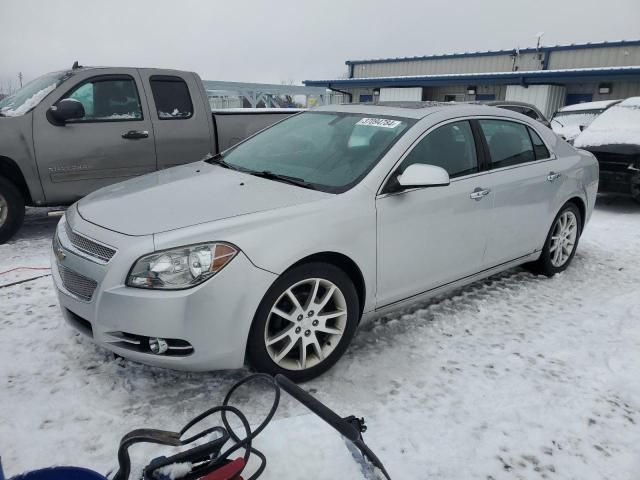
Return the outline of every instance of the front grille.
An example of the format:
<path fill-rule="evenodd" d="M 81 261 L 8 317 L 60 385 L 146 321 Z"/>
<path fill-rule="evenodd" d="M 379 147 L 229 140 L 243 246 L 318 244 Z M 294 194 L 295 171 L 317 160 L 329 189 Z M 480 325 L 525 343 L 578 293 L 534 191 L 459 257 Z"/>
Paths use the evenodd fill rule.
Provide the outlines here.
<path fill-rule="evenodd" d="M 73 231 L 67 223 L 65 223 L 65 228 L 66 234 L 69 240 L 75 248 L 84 253 L 105 262 L 109 262 L 117 251 L 114 249 L 96 242 Z"/>
<path fill-rule="evenodd" d="M 59 275 L 66 290 L 85 301 L 90 301 L 97 286 L 97 282 L 78 273 L 70 269 L 59 263 L 58 264 Z"/>

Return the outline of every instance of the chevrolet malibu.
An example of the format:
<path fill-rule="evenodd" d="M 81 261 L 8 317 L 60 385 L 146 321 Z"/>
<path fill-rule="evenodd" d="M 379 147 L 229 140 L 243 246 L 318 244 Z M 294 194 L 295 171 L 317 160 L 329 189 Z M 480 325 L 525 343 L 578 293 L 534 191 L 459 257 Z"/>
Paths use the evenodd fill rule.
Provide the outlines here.
<path fill-rule="evenodd" d="M 327 106 L 292 116 L 222 153 L 202 161 L 157 172 L 98 190 L 73 205 L 58 225 L 53 244 L 52 269 L 61 308 L 68 323 L 100 345 L 132 360 L 174 369 L 203 370 L 240 368 L 247 360 L 255 369 L 304 381 L 329 369 L 344 354 L 361 320 L 380 315 L 524 263 L 548 277 L 567 268 L 575 254 L 580 235 L 593 210 L 598 184 L 598 164 L 590 153 L 572 148 L 543 125 L 521 114 L 485 105 L 414 104 Z"/>

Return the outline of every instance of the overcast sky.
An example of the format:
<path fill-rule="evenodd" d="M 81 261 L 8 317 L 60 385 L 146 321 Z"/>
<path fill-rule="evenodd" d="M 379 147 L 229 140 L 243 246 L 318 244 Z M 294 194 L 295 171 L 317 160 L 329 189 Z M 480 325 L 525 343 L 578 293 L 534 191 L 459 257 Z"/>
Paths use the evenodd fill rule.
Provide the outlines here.
<path fill-rule="evenodd" d="M 0 0 L 0 84 L 22 71 L 26 81 L 46 72 L 70 67 L 75 59 L 86 65 L 167 67 L 197 71 L 204 79 L 270 82 L 338 77 L 345 72 L 345 59 L 419 55 L 535 46 L 537 32 L 544 31 L 543 44 L 551 44 L 640 38 L 640 0 L 410 0 L 326 0 L 322 1 L 280 0 L 214 0 L 109 0 L 99 1 L 77 0 Z"/>

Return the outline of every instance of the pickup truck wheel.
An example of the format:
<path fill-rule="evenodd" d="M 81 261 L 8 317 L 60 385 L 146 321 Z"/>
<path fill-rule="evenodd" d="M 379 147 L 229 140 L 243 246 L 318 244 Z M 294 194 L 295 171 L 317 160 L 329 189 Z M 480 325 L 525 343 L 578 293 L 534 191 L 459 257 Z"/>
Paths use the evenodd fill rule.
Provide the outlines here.
<path fill-rule="evenodd" d="M 22 195 L 15 185 L 4 178 L 0 177 L 0 245 L 9 240 L 18 230 L 23 223 L 25 211 L 24 199 Z"/>
<path fill-rule="evenodd" d="M 359 318 L 358 297 L 353 283 L 343 271 L 331 264 L 311 263 L 296 267 L 286 272 L 270 287 L 257 310 L 249 336 L 247 354 L 249 361 L 257 370 L 274 375 L 280 373 L 297 382 L 309 380 L 323 373 L 334 365 L 346 350 L 355 332 Z"/>
<path fill-rule="evenodd" d="M 537 262 L 531 265 L 532 270 L 550 277 L 557 273 L 564 271 L 570 264 L 576 252 L 581 232 L 581 215 L 579 210 L 575 204 L 570 202 L 564 205 L 553 221 L 552 225 L 546 240 L 540 257 Z"/>

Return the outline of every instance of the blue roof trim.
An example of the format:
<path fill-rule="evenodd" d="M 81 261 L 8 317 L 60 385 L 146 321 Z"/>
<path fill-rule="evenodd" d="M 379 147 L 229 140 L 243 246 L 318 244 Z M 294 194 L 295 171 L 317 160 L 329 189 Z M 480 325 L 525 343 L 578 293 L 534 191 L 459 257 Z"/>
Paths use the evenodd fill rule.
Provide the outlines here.
<path fill-rule="evenodd" d="M 573 83 L 585 80 L 595 81 L 636 78 L 640 81 L 640 66 L 638 67 L 621 67 L 567 70 L 550 70 L 478 73 L 447 75 L 381 77 L 325 80 L 306 80 L 302 82 L 307 86 L 323 86 L 328 88 L 339 87 L 372 87 L 395 86 L 433 86 L 442 85 L 465 84 L 472 82 L 480 84 L 524 84 L 557 83 Z"/>
<path fill-rule="evenodd" d="M 344 64 L 349 65 L 402 62 L 413 61 L 447 59 L 455 58 L 476 57 L 503 55 L 514 55 L 517 49 L 510 49 L 508 50 L 503 50 L 442 54 L 408 57 L 397 57 L 376 59 L 348 60 Z M 576 50 L 596 48 L 604 48 L 630 46 L 640 46 L 640 40 L 619 40 L 621 41 L 600 42 L 577 44 L 547 46 L 543 46 L 538 49 L 534 48 L 527 48 L 519 49 L 520 54 L 527 53 L 548 52 L 568 50 Z"/>

